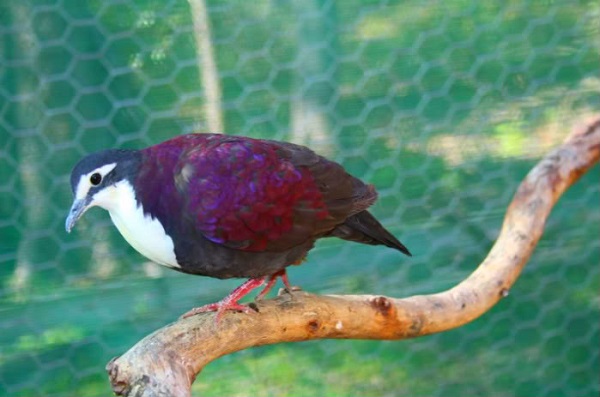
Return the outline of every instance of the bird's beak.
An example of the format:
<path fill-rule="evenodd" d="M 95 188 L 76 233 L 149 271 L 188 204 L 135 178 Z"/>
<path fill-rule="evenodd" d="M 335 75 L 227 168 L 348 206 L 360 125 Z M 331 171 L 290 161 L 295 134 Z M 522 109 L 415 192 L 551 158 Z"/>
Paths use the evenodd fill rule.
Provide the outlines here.
<path fill-rule="evenodd" d="M 89 201 L 91 200 L 87 199 L 75 199 L 72 205 L 68 216 L 65 223 L 65 228 L 68 233 L 70 232 L 77 221 L 85 212 L 89 207 Z"/>

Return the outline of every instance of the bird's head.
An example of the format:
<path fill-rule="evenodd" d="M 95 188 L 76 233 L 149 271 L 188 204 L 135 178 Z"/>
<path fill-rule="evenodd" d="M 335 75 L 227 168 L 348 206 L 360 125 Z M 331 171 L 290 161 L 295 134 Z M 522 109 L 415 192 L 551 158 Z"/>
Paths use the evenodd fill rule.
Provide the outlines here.
<path fill-rule="evenodd" d="M 77 221 L 88 209 L 94 206 L 99 206 L 110 211 L 113 206 L 118 205 L 118 189 L 125 184 L 133 185 L 133 180 L 139 167 L 140 155 L 138 151 L 130 150 L 107 150 L 88 155 L 78 162 L 73 169 L 71 175 L 71 188 L 75 197 L 65 224 L 66 231 L 70 232 Z"/>

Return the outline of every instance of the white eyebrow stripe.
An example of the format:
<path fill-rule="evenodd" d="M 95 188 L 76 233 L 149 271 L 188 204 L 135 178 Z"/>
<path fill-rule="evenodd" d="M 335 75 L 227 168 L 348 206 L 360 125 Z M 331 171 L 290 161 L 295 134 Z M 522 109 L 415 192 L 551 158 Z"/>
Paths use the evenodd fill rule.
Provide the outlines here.
<path fill-rule="evenodd" d="M 81 200 L 85 198 L 89 191 L 92 186 L 89 179 L 91 175 L 95 173 L 99 173 L 103 177 L 113 170 L 116 166 L 116 163 L 110 163 L 81 176 L 76 188 L 75 198 Z"/>

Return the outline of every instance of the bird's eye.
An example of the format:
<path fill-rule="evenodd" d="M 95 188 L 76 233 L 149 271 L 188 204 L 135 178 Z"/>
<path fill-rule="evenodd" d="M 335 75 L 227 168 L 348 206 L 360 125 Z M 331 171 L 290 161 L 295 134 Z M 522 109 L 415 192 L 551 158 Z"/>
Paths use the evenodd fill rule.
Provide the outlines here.
<path fill-rule="evenodd" d="M 95 173 L 91 175 L 90 180 L 91 184 L 95 186 L 100 184 L 101 180 L 102 182 L 102 177 L 99 173 Z"/>

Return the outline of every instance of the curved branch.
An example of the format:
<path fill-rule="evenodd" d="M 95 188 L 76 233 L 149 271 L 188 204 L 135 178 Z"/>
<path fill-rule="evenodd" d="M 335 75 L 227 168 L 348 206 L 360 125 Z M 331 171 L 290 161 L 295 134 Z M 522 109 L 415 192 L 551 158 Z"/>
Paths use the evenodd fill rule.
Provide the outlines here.
<path fill-rule="evenodd" d="M 500 235 L 487 257 L 469 277 L 453 288 L 436 294 L 398 299 L 379 296 L 318 296 L 302 292 L 284 293 L 276 298 L 256 303 L 259 314 L 228 313 L 217 326 L 214 320 L 214 313 L 205 313 L 177 321 L 147 336 L 121 357 L 113 359 L 107 366 L 113 389 L 120 396 L 189 396 L 192 382 L 205 365 L 221 356 L 254 346 L 278 343 L 328 338 L 361 339 L 405 339 L 445 331 L 468 323 L 486 312 L 508 292 L 528 260 L 542 234 L 546 220 L 553 206 L 564 191 L 600 159 L 600 117 L 596 117 L 583 127 L 573 132 L 562 146 L 551 152 L 532 169 L 518 189 L 507 211 Z"/>

